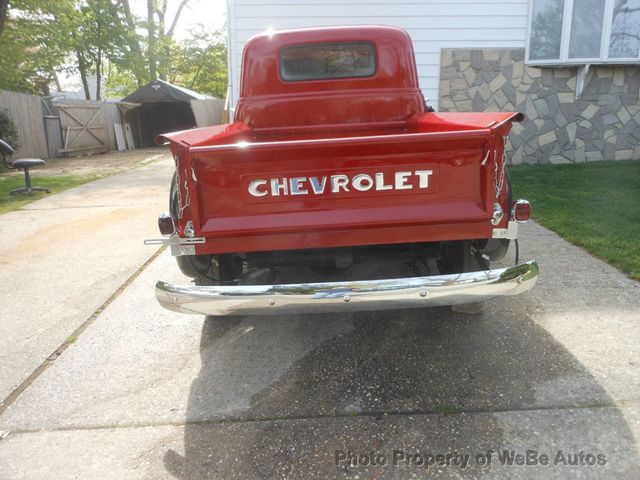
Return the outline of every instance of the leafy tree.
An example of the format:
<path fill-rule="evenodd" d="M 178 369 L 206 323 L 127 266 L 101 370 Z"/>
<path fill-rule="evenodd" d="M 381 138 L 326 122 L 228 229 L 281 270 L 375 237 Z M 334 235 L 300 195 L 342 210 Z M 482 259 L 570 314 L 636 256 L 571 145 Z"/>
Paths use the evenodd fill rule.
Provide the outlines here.
<path fill-rule="evenodd" d="M 147 0 L 147 17 L 145 25 L 148 33 L 147 38 L 147 54 L 149 65 L 149 75 L 151 80 L 158 78 L 166 80 L 168 66 L 171 59 L 171 53 L 175 44 L 173 36 L 184 8 L 187 6 L 190 0 L 180 0 L 175 14 L 168 28 L 166 28 L 168 0 Z"/>
<path fill-rule="evenodd" d="M 65 44 L 68 40 L 67 32 L 58 20 L 60 12 L 71 7 L 72 2 L 68 0 L 52 0 L 45 2 L 34 0 L 13 0 L 9 3 L 10 11 L 0 37 L 0 88 L 33 93 L 48 93 L 48 87 L 56 70 L 65 63 L 68 48 Z"/>
<path fill-rule="evenodd" d="M 114 14 L 114 21 L 120 22 L 123 29 L 126 33 L 127 50 L 125 50 L 123 57 L 119 63 L 125 69 L 129 69 L 136 79 L 138 87 L 142 86 L 148 79 L 148 74 L 146 68 L 145 56 L 143 54 L 141 43 L 141 37 L 137 31 L 138 22 L 132 13 L 128 0 L 114 0 L 112 9 Z M 117 14 L 121 11 L 121 17 Z"/>
<path fill-rule="evenodd" d="M 64 71 L 80 75 L 87 99 L 89 96 L 88 75 L 96 75 L 99 90 L 104 72 L 108 72 L 107 89 L 109 94 L 125 95 L 134 89 L 156 78 L 172 81 L 205 93 L 223 96 L 226 91 L 226 53 L 221 35 L 198 31 L 189 41 L 177 42 L 173 37 L 182 13 L 190 0 L 173 0 L 177 8 L 173 18 L 169 19 L 167 13 L 170 0 L 147 0 L 147 18 L 137 18 L 132 12 L 128 0 L 7 0 L 0 0 L 0 88 L 49 95 L 49 84 L 57 81 L 57 74 Z M 6 18 L 2 16 L 3 3 L 9 5 Z M 2 18 L 6 20 L 2 31 Z M 103 93 L 98 90 L 98 98 Z"/>
<path fill-rule="evenodd" d="M 117 63 L 109 62 L 107 65 L 106 96 L 114 98 L 120 98 L 128 95 L 139 87 L 138 79 L 132 70 L 122 67 Z"/>
<path fill-rule="evenodd" d="M 227 54 L 222 31 L 210 33 L 201 28 L 193 33 L 193 37 L 177 47 L 172 57 L 171 65 L 167 72 L 169 81 L 183 86 L 201 93 L 224 98 L 226 94 L 228 81 L 227 68 Z"/>
<path fill-rule="evenodd" d="M 118 15 L 114 10 L 112 0 L 86 0 L 74 12 L 67 17 L 70 23 L 71 39 L 71 45 L 76 57 L 76 67 L 81 77 L 86 97 L 89 98 L 89 90 L 86 76 L 91 72 L 97 76 L 97 99 L 102 96 L 100 91 L 104 65 L 105 61 L 111 61 L 118 62 L 124 60 L 128 33 Z"/>

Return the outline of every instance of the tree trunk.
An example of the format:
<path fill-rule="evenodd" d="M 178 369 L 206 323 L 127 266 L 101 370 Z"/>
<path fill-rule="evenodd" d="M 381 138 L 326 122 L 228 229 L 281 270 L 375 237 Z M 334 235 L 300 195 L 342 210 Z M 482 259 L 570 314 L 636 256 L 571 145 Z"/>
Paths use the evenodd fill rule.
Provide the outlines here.
<path fill-rule="evenodd" d="M 90 100 L 91 98 L 90 91 L 87 79 L 87 65 L 85 59 L 83 55 L 79 50 L 76 53 L 78 60 L 78 67 L 83 87 L 85 95 L 85 99 Z"/>
<path fill-rule="evenodd" d="M 150 80 L 152 81 L 157 79 L 157 66 L 156 51 L 157 47 L 156 42 L 154 9 L 154 0 L 147 0 L 147 19 L 148 41 L 148 57 Z"/>
<path fill-rule="evenodd" d="M 8 0 L 0 0 L 0 36 L 4 30 L 4 26 L 7 15 L 8 9 Z"/>
<path fill-rule="evenodd" d="M 197 69 L 190 83 L 189 88 L 192 90 L 198 77 L 200 73 L 207 56 L 208 49 L 209 48 L 205 49 L 203 53 L 202 52 L 201 60 L 198 65 Z"/>
<path fill-rule="evenodd" d="M 166 33 L 167 38 L 168 37 L 172 37 L 175 29 L 177 25 L 182 12 L 184 8 L 190 0 L 182 0 L 180 4 L 179 5 L 171 25 L 169 29 Z"/>
<path fill-rule="evenodd" d="M 102 56 L 100 49 L 98 52 L 98 57 L 96 61 L 96 100 L 101 100 L 101 87 L 102 67 L 102 60 L 101 56 Z"/>
<path fill-rule="evenodd" d="M 98 49 L 95 68 L 96 66 L 96 100 L 101 100 L 101 92 L 102 62 L 102 49 L 100 46 Z M 99 40 L 99 44 L 102 45 L 102 25 L 99 19 L 97 22 L 97 36 Z"/>
<path fill-rule="evenodd" d="M 166 80 L 166 65 L 169 54 L 169 49 L 166 41 L 165 40 L 165 20 L 167 4 L 166 1 L 160 0 L 155 10 L 158 21 L 157 22 L 157 38 L 158 42 L 157 57 L 158 77 L 162 80 Z"/>
<path fill-rule="evenodd" d="M 165 31 L 165 26 L 167 2 L 166 1 L 162 1 L 159 9 L 156 10 L 159 18 L 158 27 L 158 35 L 161 40 L 161 43 L 163 55 L 159 70 L 160 78 L 165 80 L 167 76 L 167 61 L 170 57 L 171 54 L 168 39 L 172 38 L 176 27 L 178 23 L 183 10 L 188 4 L 189 0 L 181 0 L 174 17 L 168 30 Z"/>
<path fill-rule="evenodd" d="M 49 85 L 49 79 L 44 80 L 44 78 L 40 85 L 40 91 L 42 95 L 46 97 L 51 96 L 51 93 Z"/>
<path fill-rule="evenodd" d="M 57 74 L 54 70 L 51 75 L 56 87 L 56 89 L 58 92 L 62 91 L 62 89 L 59 78 Z"/>
<path fill-rule="evenodd" d="M 120 0 L 119 3 L 123 10 L 126 24 L 126 29 L 128 33 L 127 38 L 128 45 L 131 52 L 135 58 L 133 64 L 133 70 L 138 87 L 141 87 L 146 81 L 146 72 L 144 66 L 144 59 L 136 30 L 136 25 L 128 0 Z M 112 16 L 116 21 L 120 21 L 119 18 L 117 9 L 114 4 L 110 3 L 112 7 Z"/>

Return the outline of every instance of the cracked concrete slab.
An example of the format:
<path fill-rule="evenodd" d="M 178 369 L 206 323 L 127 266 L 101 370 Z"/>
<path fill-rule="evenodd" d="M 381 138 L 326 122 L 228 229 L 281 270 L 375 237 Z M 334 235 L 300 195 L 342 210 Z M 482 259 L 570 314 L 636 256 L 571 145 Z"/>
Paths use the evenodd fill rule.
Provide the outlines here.
<path fill-rule="evenodd" d="M 226 319 L 218 322 L 205 322 L 204 317 L 178 314 L 162 309 L 155 300 L 153 286 L 158 278 L 184 283 L 189 281 L 179 273 L 174 261 L 167 251 L 139 276 L 137 280 L 116 299 L 51 368 L 44 372 L 1 417 L 0 429 L 32 429 L 183 421 L 186 414 L 191 419 L 207 419 L 213 412 L 216 416 L 235 415 L 247 410 L 254 395 L 279 379 L 291 365 L 302 359 L 314 349 L 351 328 L 347 319 L 327 317 L 304 322 L 299 318 L 277 318 L 255 322 L 239 318 Z M 203 365 L 198 351 L 215 336 L 219 340 L 211 351 L 216 368 L 208 380 L 216 395 L 206 397 L 207 405 L 188 412 L 190 387 Z M 202 334 L 203 325 L 207 325 L 208 333 Z"/>
<path fill-rule="evenodd" d="M 640 431 L 638 400 L 640 348 L 640 285 L 539 226 L 531 224 L 523 228 L 522 255 L 539 260 L 542 275 L 534 290 L 521 297 L 491 301 L 481 317 L 452 314 L 445 308 L 372 312 L 343 315 L 208 318 L 176 314 L 161 309 L 152 297 L 155 280 L 180 281 L 180 274 L 166 252 L 149 266 L 0 418 L 0 429 L 11 432 L 0 444 L 0 460 L 21 478 L 34 478 L 33 472 L 67 478 L 82 472 L 88 478 L 95 472 L 112 472 L 113 478 L 270 478 L 281 476 L 296 478 L 367 477 L 402 478 L 425 475 L 423 469 L 337 469 L 333 462 L 335 450 L 433 452 L 465 451 L 476 455 L 489 448 L 605 455 L 607 463 L 597 468 L 586 465 L 523 466 L 430 470 L 443 478 L 567 478 L 634 478 L 640 463 L 637 442 Z"/>

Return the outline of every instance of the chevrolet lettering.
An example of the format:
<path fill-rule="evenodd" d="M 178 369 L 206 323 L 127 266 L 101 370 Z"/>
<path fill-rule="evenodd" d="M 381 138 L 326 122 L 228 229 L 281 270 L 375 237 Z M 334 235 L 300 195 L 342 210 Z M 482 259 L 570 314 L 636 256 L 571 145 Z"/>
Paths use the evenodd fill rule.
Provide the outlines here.
<path fill-rule="evenodd" d="M 415 171 L 400 171 L 390 176 L 382 172 L 378 172 L 372 175 L 361 173 L 353 175 L 338 174 L 329 176 L 307 176 L 289 178 L 285 177 L 266 179 L 253 179 L 248 186 L 248 191 L 253 197 L 299 195 L 322 195 L 326 193 L 335 193 L 355 191 L 364 192 L 371 190 L 380 191 L 400 190 L 429 189 L 429 179 L 434 172 L 430 170 L 417 170 Z"/>
<path fill-rule="evenodd" d="M 170 189 L 170 211 L 158 217 L 162 236 L 147 243 L 169 245 L 181 271 L 194 283 L 179 285 L 158 281 L 155 294 L 162 307 L 178 312 L 206 315 L 261 315 L 335 311 L 339 312 L 475 304 L 470 310 L 493 298 L 521 294 L 533 287 L 539 273 L 536 261 L 520 262 L 517 252 L 515 265 L 492 269 L 491 262 L 503 260 L 510 244 L 518 239 L 518 223 L 529 219 L 530 203 L 515 196 L 508 181 L 506 142 L 514 122 L 522 121 L 523 114 L 512 112 L 436 112 L 426 104 L 419 82 L 410 35 L 398 28 L 381 26 L 348 26 L 300 29 L 259 34 L 245 42 L 238 96 L 233 88 L 229 101 L 231 123 L 160 135 L 158 142 L 169 144 L 176 166 Z M 308 318 L 327 319 L 321 315 Z"/>

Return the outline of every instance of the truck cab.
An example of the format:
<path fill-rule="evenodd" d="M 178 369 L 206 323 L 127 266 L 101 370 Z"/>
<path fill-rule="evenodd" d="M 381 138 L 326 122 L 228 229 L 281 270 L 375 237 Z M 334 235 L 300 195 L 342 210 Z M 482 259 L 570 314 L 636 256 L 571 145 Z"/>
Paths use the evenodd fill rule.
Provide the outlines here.
<path fill-rule="evenodd" d="M 403 29 L 381 26 L 315 28 L 266 33 L 252 38 L 244 48 L 239 101 L 231 124 L 161 135 L 159 142 L 169 144 L 177 168 L 170 192 L 170 211 L 158 217 L 163 238 L 149 243 L 169 244 L 182 272 L 194 279 L 195 284 L 178 286 L 158 281 L 155 294 L 162 305 L 172 310 L 211 315 L 369 309 L 476 303 L 496 296 L 520 294 L 533 286 L 539 273 L 535 261 L 492 270 L 489 263 L 503 258 L 511 240 L 517 240 L 517 223 L 529 219 L 529 202 L 513 199 L 508 178 L 505 144 L 513 122 L 522 121 L 522 114 L 509 112 L 437 113 L 428 108 L 420 90 L 411 39 Z"/>

